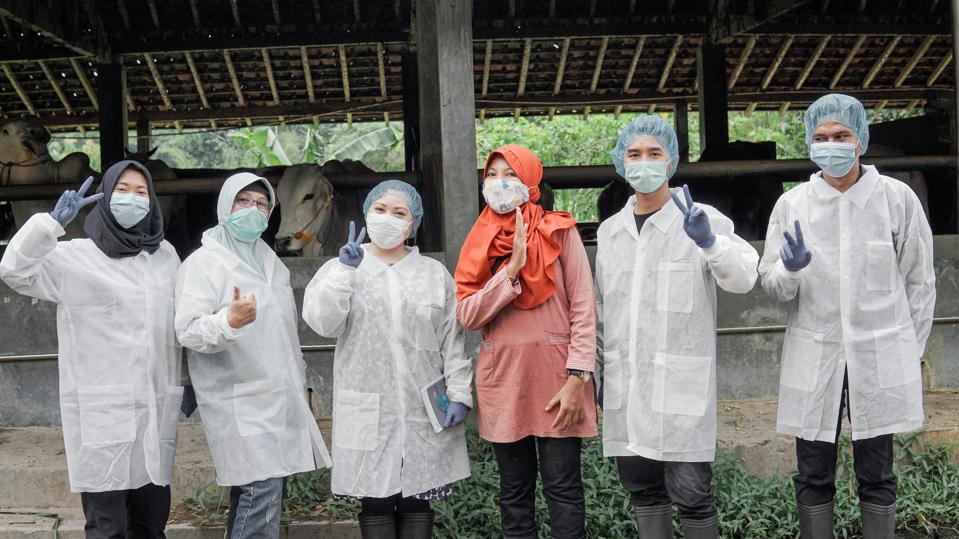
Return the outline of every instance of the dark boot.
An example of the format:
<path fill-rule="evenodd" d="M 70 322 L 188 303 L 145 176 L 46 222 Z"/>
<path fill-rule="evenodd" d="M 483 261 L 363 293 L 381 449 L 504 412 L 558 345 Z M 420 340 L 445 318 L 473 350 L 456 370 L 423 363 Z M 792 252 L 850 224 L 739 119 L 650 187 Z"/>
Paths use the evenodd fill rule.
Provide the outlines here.
<path fill-rule="evenodd" d="M 862 531 L 864 539 L 894 539 L 895 535 L 896 521 L 896 503 L 885 506 L 864 502 L 860 502 L 861 519 Z"/>
<path fill-rule="evenodd" d="M 365 516 L 361 513 L 358 518 L 360 526 L 361 534 L 363 539 L 397 539 L 397 526 L 395 514 L 374 516 Z"/>
<path fill-rule="evenodd" d="M 718 515 L 714 515 L 706 519 L 680 519 L 684 537 L 686 539 L 718 539 Z"/>
<path fill-rule="evenodd" d="M 798 504 L 800 527 L 800 535 L 802 539 L 833 539 L 834 502 L 827 502 L 827 503 L 814 506 L 807 506 L 802 504 Z"/>
<path fill-rule="evenodd" d="M 434 517 L 434 513 L 431 511 L 420 513 L 399 513 L 399 539 L 430 539 L 432 535 Z"/>
<path fill-rule="evenodd" d="M 640 539 L 673 539 L 672 516 L 672 509 L 670 505 L 660 505 L 658 506 L 652 506 L 634 507 L 635 517 Z"/>

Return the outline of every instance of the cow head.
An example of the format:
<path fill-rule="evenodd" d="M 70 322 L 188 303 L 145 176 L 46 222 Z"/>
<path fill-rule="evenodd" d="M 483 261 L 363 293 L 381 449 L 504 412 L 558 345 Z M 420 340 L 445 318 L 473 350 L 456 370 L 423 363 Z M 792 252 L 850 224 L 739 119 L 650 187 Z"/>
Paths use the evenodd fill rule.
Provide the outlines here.
<path fill-rule="evenodd" d="M 281 214 L 281 221 L 276 237 L 276 251 L 282 254 L 300 254 L 314 242 L 322 240 L 321 231 L 325 229 L 332 214 L 333 186 L 322 173 L 319 165 L 302 164 L 288 167 L 283 174 L 277 188 L 277 196 Z"/>
<path fill-rule="evenodd" d="M 136 161 L 144 165 L 150 173 L 153 180 L 168 180 L 177 179 L 176 173 L 163 161 L 152 157 L 159 147 L 155 147 L 145 152 L 131 152 L 127 150 L 124 151 L 126 159 Z"/>
<path fill-rule="evenodd" d="M 30 165 L 50 160 L 47 145 L 50 140 L 50 133 L 43 127 L 26 120 L 12 120 L 0 126 L 0 162 L 12 164 Z"/>

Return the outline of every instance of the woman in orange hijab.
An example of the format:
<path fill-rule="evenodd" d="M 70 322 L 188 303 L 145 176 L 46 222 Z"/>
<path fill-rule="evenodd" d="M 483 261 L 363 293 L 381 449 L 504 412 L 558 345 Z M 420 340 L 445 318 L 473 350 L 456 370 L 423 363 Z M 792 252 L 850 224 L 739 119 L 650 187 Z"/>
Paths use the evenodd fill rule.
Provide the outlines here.
<path fill-rule="evenodd" d="M 455 273 L 458 300 L 457 317 L 466 329 L 482 331 L 483 341 L 477 365 L 477 419 L 481 437 L 492 443 L 500 471 L 500 502 L 503 537 L 536 537 L 534 498 L 537 470 L 541 476 L 550 516 L 552 538 L 585 538 L 585 506 L 580 467 L 581 438 L 597 435 L 594 387 L 591 377 L 595 361 L 596 306 L 590 267 L 574 218 L 566 212 L 547 212 L 537 204 L 543 168 L 539 157 L 520 145 L 506 145 L 490 153 L 484 169 L 483 195 L 487 203 L 466 240 Z"/>

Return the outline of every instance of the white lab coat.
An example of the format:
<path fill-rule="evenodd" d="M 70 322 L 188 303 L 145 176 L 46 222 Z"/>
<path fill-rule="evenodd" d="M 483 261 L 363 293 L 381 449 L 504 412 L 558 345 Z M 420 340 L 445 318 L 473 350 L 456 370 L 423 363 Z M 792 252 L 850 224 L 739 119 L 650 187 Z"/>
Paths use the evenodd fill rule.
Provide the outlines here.
<path fill-rule="evenodd" d="M 337 494 L 361 497 L 384 497 L 402 492 L 404 496 L 420 494 L 470 476 L 463 425 L 435 434 L 419 390 L 443 375 L 450 399 L 472 407 L 471 387 L 472 365 L 465 353 L 463 330 L 456 318 L 456 285 L 445 267 L 437 261 L 420 255 L 415 246 L 407 256 L 390 267 L 367 252 L 357 270 L 332 259 L 322 266 L 305 291 L 303 318 L 320 335 L 337 338 L 334 366 L 333 449 L 332 491 Z"/>
<path fill-rule="evenodd" d="M 330 460 L 320 432 L 308 405 L 305 369 L 297 332 L 297 312 L 288 270 L 262 240 L 256 240 L 256 249 L 264 261 L 265 278 L 210 236 L 208 231 L 202 238 L 202 247 L 184 261 L 176 280 L 176 335 L 188 351 L 188 364 L 206 437 L 216 472 L 217 484 L 235 486 L 330 466 Z M 256 321 L 239 329 L 232 329 L 227 322 L 227 309 L 232 299 L 234 286 L 240 287 L 241 294 L 253 293 L 257 302 Z"/>
<path fill-rule="evenodd" d="M 732 221 L 710 206 L 698 204 L 708 216 L 717 241 L 709 249 L 701 249 L 684 233 L 682 213 L 671 200 L 644 223 L 641 235 L 636 230 L 633 195 L 622 210 L 599 226 L 596 263 L 599 315 L 597 343 L 603 364 L 603 428 L 604 456 L 640 456 L 661 461 L 702 462 L 714 460 L 716 440 L 716 285 L 735 293 L 747 293 L 755 284 L 758 254 L 749 243 L 735 235 Z"/>
<path fill-rule="evenodd" d="M 180 384 L 181 350 L 176 341 L 173 325 L 174 276 L 180 261 L 173 247 L 164 241 L 152 255 L 144 251 L 133 257 L 109 258 L 89 238 L 58 242 L 65 230 L 48 213 L 40 213 L 30 218 L 13 238 L 0 263 L 0 278 L 17 292 L 57 304 L 58 362 L 61 418 L 71 492 L 103 492 L 138 488 L 146 484 L 169 485 L 172 474 L 182 388 Z"/>
<path fill-rule="evenodd" d="M 780 198 L 771 215 L 764 252 L 759 269 L 764 289 L 774 298 L 787 304 L 789 314 L 783 350 L 779 395 L 778 432 L 816 441 L 835 442 L 844 373 L 847 369 L 853 440 L 918 429 L 923 423 L 920 359 L 931 329 L 935 296 L 932 234 L 919 201 L 909 187 L 898 180 L 880 175 L 873 166 L 864 166 L 864 175 L 844 194 L 829 186 L 818 172 Z M 813 260 L 799 272 L 788 272 L 779 256 L 784 230 L 794 234 L 794 220 L 799 220 Z"/>

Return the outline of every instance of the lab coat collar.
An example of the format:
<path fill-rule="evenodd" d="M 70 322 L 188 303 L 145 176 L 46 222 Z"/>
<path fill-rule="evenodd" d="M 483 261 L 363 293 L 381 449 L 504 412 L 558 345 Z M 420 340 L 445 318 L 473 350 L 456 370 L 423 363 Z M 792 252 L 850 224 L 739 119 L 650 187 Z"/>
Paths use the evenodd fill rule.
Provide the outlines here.
<path fill-rule="evenodd" d="M 408 249 L 411 251 L 402 259 L 396 263 L 390 266 L 374 256 L 366 252 L 358 269 L 363 272 L 371 276 L 375 276 L 391 267 L 401 275 L 406 278 L 412 277 L 415 273 L 417 269 L 417 260 L 420 255 L 418 247 L 415 246 Z M 367 252 L 370 244 L 363 244 L 362 247 Z"/>
<path fill-rule="evenodd" d="M 873 190 L 878 183 L 878 178 L 879 174 L 874 165 L 861 165 L 863 170 L 863 174 L 855 184 L 843 194 L 827 183 L 823 177 L 821 171 L 815 173 L 810 176 L 810 181 L 817 196 L 825 200 L 840 196 L 845 196 L 861 210 L 866 206 Z"/>
<path fill-rule="evenodd" d="M 639 233 L 636 229 L 634 213 L 636 202 L 636 196 L 632 195 L 627 201 L 625 207 L 612 219 L 618 219 L 614 223 L 613 233 L 622 229 L 632 236 L 634 240 L 639 241 Z M 672 224 L 681 213 L 673 201 L 669 200 L 661 209 L 649 217 L 648 221 L 663 233 L 667 233 Z M 682 192 L 677 187 L 670 191 L 677 192 Z"/>
<path fill-rule="evenodd" d="M 231 251 L 225 247 L 218 241 L 204 232 L 201 239 L 201 244 L 205 247 L 214 251 L 230 270 L 232 271 L 239 267 L 243 268 L 253 274 L 258 278 L 263 278 L 257 271 L 251 268 Z M 261 256 L 264 262 L 264 271 L 267 284 L 272 284 L 272 279 L 275 271 L 278 258 L 262 239 L 257 239 L 255 247 L 257 254 Z"/>

